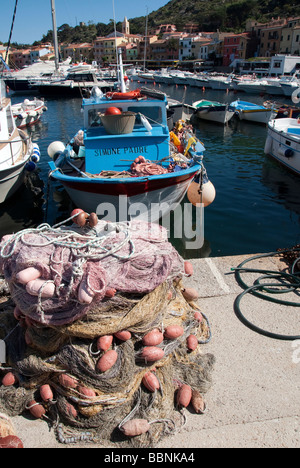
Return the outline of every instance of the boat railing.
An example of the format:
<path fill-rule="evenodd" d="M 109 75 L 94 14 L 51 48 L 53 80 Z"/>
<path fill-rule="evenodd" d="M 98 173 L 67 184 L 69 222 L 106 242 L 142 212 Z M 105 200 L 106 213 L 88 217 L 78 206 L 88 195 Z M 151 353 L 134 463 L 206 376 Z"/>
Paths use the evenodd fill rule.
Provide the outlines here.
<path fill-rule="evenodd" d="M 21 157 L 25 154 L 29 144 L 30 140 L 30 136 L 29 136 L 22 132 L 23 134 L 24 135 L 20 134 L 20 138 L 9 141 L 7 140 L 0 140 L 0 149 L 2 149 L 6 146 L 9 146 L 9 155 L 6 161 L 1 161 L 2 163 L 8 161 L 9 159 L 11 160 L 11 164 L 14 165 L 17 161 L 18 157 L 20 156 L 20 152 L 18 151 L 14 152 L 14 149 L 16 145 L 22 143 L 23 147 L 22 148 Z"/>

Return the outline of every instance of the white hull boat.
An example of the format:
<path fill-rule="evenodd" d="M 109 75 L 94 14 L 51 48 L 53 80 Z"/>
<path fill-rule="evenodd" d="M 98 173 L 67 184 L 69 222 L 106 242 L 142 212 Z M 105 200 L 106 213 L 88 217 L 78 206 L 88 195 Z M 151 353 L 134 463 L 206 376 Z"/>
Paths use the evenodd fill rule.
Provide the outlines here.
<path fill-rule="evenodd" d="M 195 111 L 197 117 L 201 119 L 219 123 L 222 124 L 226 124 L 230 121 L 234 114 L 235 110 L 230 108 L 229 104 L 224 104 L 212 101 L 201 100 L 193 103 L 193 107 Z"/>
<path fill-rule="evenodd" d="M 268 124 L 268 134 L 265 146 L 265 154 L 268 154 L 287 167 L 295 173 L 300 175 L 300 124 L 298 119 L 284 118 L 273 120 Z"/>
<path fill-rule="evenodd" d="M 5 97 L 5 88 L 1 81 L 0 104 L 0 203 L 4 202 L 14 194 L 20 187 L 24 180 L 26 169 L 33 170 L 35 167 L 34 157 L 38 161 L 40 153 L 37 145 L 33 145 L 30 138 L 21 130 L 17 128 L 12 114 L 11 103 L 10 99 Z"/>
<path fill-rule="evenodd" d="M 240 120 L 245 120 L 258 123 L 267 124 L 270 120 L 275 119 L 277 115 L 277 111 L 271 106 L 273 105 L 267 106 L 263 106 L 248 102 L 237 100 L 229 105 L 236 110 L 235 111 L 238 116 Z"/>
<path fill-rule="evenodd" d="M 39 99 L 35 99 L 32 101 L 26 99 L 21 103 L 12 105 L 12 110 L 15 121 L 18 128 L 23 128 L 27 126 L 35 124 L 40 118 L 43 113 L 47 109 L 45 105 L 44 100 Z"/>

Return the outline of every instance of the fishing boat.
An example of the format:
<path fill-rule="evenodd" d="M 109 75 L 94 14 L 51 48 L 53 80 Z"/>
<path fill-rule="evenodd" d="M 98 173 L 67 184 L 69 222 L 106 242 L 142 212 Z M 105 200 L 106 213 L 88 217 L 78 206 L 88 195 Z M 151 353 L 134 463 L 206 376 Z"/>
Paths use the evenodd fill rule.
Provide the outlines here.
<path fill-rule="evenodd" d="M 268 124 L 268 134 L 265 145 L 265 153 L 271 156 L 295 173 L 300 175 L 300 119 L 284 118 L 272 120 Z"/>
<path fill-rule="evenodd" d="M 186 132 L 186 140 L 184 144 L 178 139 L 172 142 L 167 121 L 167 97 L 162 93 L 144 89 L 127 92 L 123 78 L 122 61 L 122 52 L 119 50 L 120 91 L 103 94 L 96 86 L 90 99 L 82 99 L 84 126 L 66 148 L 62 142 L 53 142 L 48 149 L 48 153 L 52 160 L 50 164 L 50 178 L 64 186 L 74 204 L 87 212 L 96 212 L 100 217 L 104 210 L 111 210 L 109 216 L 115 220 L 126 220 L 130 217 L 143 217 L 154 222 L 166 214 L 181 202 L 194 178 L 203 170 L 203 156 L 204 146 L 194 138 L 190 130 Z M 139 214 L 135 213 L 139 208 Z"/>
<path fill-rule="evenodd" d="M 238 100 L 231 103 L 230 107 L 234 109 L 240 120 L 245 120 L 258 123 L 267 124 L 271 120 L 276 118 L 277 114 L 275 107 L 271 105 L 269 106 L 259 105 L 254 103 Z"/>
<path fill-rule="evenodd" d="M 0 203 L 4 202 L 16 192 L 22 185 L 26 173 L 26 169 L 31 170 L 35 169 L 35 163 L 39 158 L 39 149 L 37 145 L 33 145 L 30 137 L 21 130 L 17 128 L 13 117 L 10 99 L 6 97 L 4 82 L 1 79 L 0 94 Z"/>
<path fill-rule="evenodd" d="M 199 118 L 217 123 L 225 124 L 229 122 L 233 116 L 235 112 L 235 110 L 231 108 L 228 104 L 223 104 L 219 102 L 206 100 L 201 100 L 193 103 L 192 105 L 195 111 L 195 115 Z"/>
<path fill-rule="evenodd" d="M 11 106 L 14 119 L 18 128 L 23 128 L 34 124 L 39 121 L 41 116 L 47 109 L 45 105 L 44 100 L 35 98 L 31 101 L 27 99 L 20 103 L 14 104 Z"/>

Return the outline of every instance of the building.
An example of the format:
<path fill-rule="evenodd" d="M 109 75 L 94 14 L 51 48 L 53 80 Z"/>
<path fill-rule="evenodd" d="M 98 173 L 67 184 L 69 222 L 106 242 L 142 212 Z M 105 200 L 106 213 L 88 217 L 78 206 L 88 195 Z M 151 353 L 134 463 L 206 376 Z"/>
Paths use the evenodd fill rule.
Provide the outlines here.
<path fill-rule="evenodd" d="M 94 54 L 93 48 L 93 44 L 87 43 L 84 43 L 80 44 L 74 44 L 62 45 L 61 48 L 61 53 L 63 60 L 65 60 L 70 57 L 74 63 L 77 62 L 90 62 L 93 60 Z"/>
<path fill-rule="evenodd" d="M 150 59 L 156 61 L 166 61 L 170 60 L 171 61 L 178 60 L 179 56 L 179 45 L 178 41 L 172 38 L 173 39 L 164 39 L 158 40 L 150 44 Z"/>
<path fill-rule="evenodd" d="M 128 19 L 127 21 L 127 17 L 125 17 L 123 22 L 122 25 L 122 33 L 125 35 L 129 35 L 130 33 L 130 25 Z"/>
<path fill-rule="evenodd" d="M 53 47 L 42 47 L 38 46 L 36 47 L 32 47 L 32 49 L 30 51 L 31 63 L 33 63 L 46 57 L 53 53 Z"/>
<path fill-rule="evenodd" d="M 239 59 L 244 59 L 248 58 L 247 55 L 248 42 L 250 39 L 249 33 L 243 33 L 241 34 L 234 34 L 226 36 L 224 39 L 223 62 L 223 66 L 229 67 L 234 60 Z"/>
<path fill-rule="evenodd" d="M 20 50 L 12 50 L 9 57 L 9 65 L 11 68 L 20 69 L 24 67 L 24 66 L 28 66 L 31 65 L 31 57 L 30 52 L 32 51 L 28 50 L 30 49 L 24 50 L 18 49 Z"/>
<path fill-rule="evenodd" d="M 300 71 L 300 56 L 281 55 L 277 55 L 271 58 L 269 71 L 269 75 L 274 76 L 280 76 L 285 75 L 289 76 Z"/>
<path fill-rule="evenodd" d="M 108 63 L 116 60 L 116 48 L 120 47 L 124 41 L 124 34 L 116 32 L 116 37 L 114 33 L 105 37 L 100 37 L 96 38 L 93 45 L 94 59 L 98 65 L 102 64 L 103 62 Z"/>

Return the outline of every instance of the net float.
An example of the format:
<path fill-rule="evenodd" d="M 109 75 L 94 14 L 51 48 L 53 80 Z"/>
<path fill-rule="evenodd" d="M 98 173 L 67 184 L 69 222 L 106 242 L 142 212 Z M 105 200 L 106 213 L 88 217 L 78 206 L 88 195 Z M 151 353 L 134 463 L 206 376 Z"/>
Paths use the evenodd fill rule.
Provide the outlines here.
<path fill-rule="evenodd" d="M 127 422 L 122 426 L 121 425 L 120 429 L 126 436 L 131 437 L 138 436 L 145 433 L 149 431 L 150 427 L 150 425 L 148 421 L 144 419 L 134 419 Z"/>
<path fill-rule="evenodd" d="M 38 279 L 41 275 L 41 271 L 33 267 L 30 267 L 20 271 L 16 276 L 16 280 L 21 284 L 25 285 L 29 282 Z"/>
<path fill-rule="evenodd" d="M 83 386 L 78 386 L 77 391 L 84 397 L 91 398 L 96 397 L 96 394 L 94 390 L 90 388 Z"/>
<path fill-rule="evenodd" d="M 96 367 L 100 372 L 105 372 L 112 368 L 115 364 L 117 361 L 118 357 L 118 353 L 114 350 L 108 350 L 98 361 Z"/>
<path fill-rule="evenodd" d="M 97 341 L 97 349 L 106 352 L 110 348 L 113 342 L 113 335 L 104 335 L 106 336 L 99 337 Z"/>
<path fill-rule="evenodd" d="M 118 339 L 122 341 L 126 341 L 130 340 L 132 336 L 130 332 L 125 330 L 121 331 L 120 331 L 114 334 L 114 336 Z"/>
<path fill-rule="evenodd" d="M 188 276 L 192 276 L 194 272 L 193 266 L 190 261 L 186 261 L 184 262 L 184 266 L 185 274 Z"/>
<path fill-rule="evenodd" d="M 66 374 L 62 374 L 59 376 L 59 380 L 60 384 L 66 388 L 76 388 L 78 384 L 78 381 L 72 377 Z"/>
<path fill-rule="evenodd" d="M 40 419 L 46 414 L 46 410 L 45 409 L 42 405 L 38 403 L 34 400 L 31 400 L 27 406 L 27 408 L 30 412 L 36 419 Z"/>
<path fill-rule="evenodd" d="M 151 372 L 147 372 L 144 376 L 142 380 L 143 385 L 151 392 L 154 392 L 160 388 L 160 385 L 158 380 L 156 376 Z"/>
<path fill-rule="evenodd" d="M 98 222 L 98 217 L 96 213 L 92 213 L 89 215 L 88 222 L 91 228 L 93 228 L 97 226 Z"/>
<path fill-rule="evenodd" d="M 191 351 L 193 351 L 197 349 L 199 342 L 198 344 L 198 340 L 196 336 L 191 334 L 187 339 L 187 348 Z"/>
<path fill-rule="evenodd" d="M 23 444 L 20 438 L 14 435 L 8 435 L 8 436 L 0 438 L 0 449 L 15 448 L 24 448 Z"/>
<path fill-rule="evenodd" d="M 141 355 L 141 357 L 145 359 L 146 362 L 154 362 L 159 360 L 163 358 L 164 356 L 164 351 L 160 348 L 153 346 L 149 346 L 151 347 L 145 347 L 142 352 Z"/>
<path fill-rule="evenodd" d="M 195 312 L 194 317 L 194 319 L 198 321 L 198 322 L 202 322 L 203 318 L 202 314 L 199 312 Z"/>
<path fill-rule="evenodd" d="M 78 413 L 77 412 L 77 411 L 73 405 L 68 402 L 67 402 L 65 406 L 66 411 L 68 415 L 74 418 L 76 418 Z"/>
<path fill-rule="evenodd" d="M 51 388 L 50 385 L 46 384 L 40 387 L 40 395 L 43 401 L 45 401 L 45 402 L 53 400 L 53 393 Z"/>
<path fill-rule="evenodd" d="M 176 339 L 183 335 L 184 334 L 184 330 L 181 326 L 177 325 L 170 325 L 172 326 L 168 326 L 165 330 L 164 335 L 165 338 L 171 340 Z"/>
<path fill-rule="evenodd" d="M 16 382 L 17 381 L 16 377 L 12 372 L 8 372 L 3 378 L 2 381 L 2 385 L 4 385 L 6 387 L 13 386 Z"/>
<path fill-rule="evenodd" d="M 183 290 L 182 293 L 187 302 L 191 302 L 197 300 L 199 298 L 199 294 L 198 293 L 195 289 L 191 288 L 187 288 Z"/>
<path fill-rule="evenodd" d="M 203 414 L 204 413 L 206 409 L 206 405 L 202 395 L 201 395 L 199 391 L 195 390 L 192 391 L 192 396 L 191 403 L 195 412 L 199 414 Z"/>
<path fill-rule="evenodd" d="M 191 401 L 192 397 L 192 389 L 189 385 L 185 384 L 181 386 L 177 392 L 177 405 L 179 406 L 188 407 Z"/>
<path fill-rule="evenodd" d="M 163 342 L 164 337 L 163 333 L 161 333 L 159 329 L 154 329 L 148 333 L 143 337 L 142 341 L 145 346 L 156 346 Z"/>

